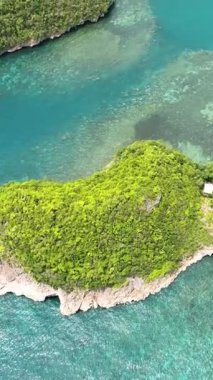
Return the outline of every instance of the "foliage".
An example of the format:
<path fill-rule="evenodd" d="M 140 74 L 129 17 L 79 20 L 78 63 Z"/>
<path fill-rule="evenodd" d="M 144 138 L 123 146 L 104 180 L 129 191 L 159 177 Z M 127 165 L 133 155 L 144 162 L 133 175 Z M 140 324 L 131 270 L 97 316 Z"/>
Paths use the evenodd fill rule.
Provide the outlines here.
<path fill-rule="evenodd" d="M 204 212 L 204 220 L 206 227 L 211 235 L 213 236 L 213 197 L 205 197 L 204 201 L 203 202 L 202 208 Z"/>
<path fill-rule="evenodd" d="M 59 35 L 72 28 L 86 21 L 96 21 L 102 14 L 106 13 L 113 0 L 28 0 L 0 0 L 0 52 L 10 49 L 18 45 L 18 46 L 28 44 L 32 41 L 39 41 L 49 37 L 52 35 Z"/>
<path fill-rule="evenodd" d="M 203 166 L 202 176 L 204 181 L 209 182 L 213 182 L 213 162 L 209 162 L 206 166 Z"/>
<path fill-rule="evenodd" d="M 202 171 L 198 165 L 193 163 L 181 153 L 170 148 L 157 141 L 148 141 L 144 142 L 136 142 L 118 152 L 111 166 L 85 179 L 64 183 L 34 180 L 22 183 L 11 183 L 0 187 L 0 233 L 1 259 L 16 263 L 34 276 L 38 281 L 69 290 L 77 287 L 94 289 L 106 286 L 116 286 L 124 283 L 128 277 L 137 275 L 151 279 L 161 275 L 176 267 L 184 255 L 191 253 L 206 241 L 208 235 L 201 221 L 201 194 L 199 186 L 202 180 Z"/>
<path fill-rule="evenodd" d="M 211 228 L 211 232 L 213 235 L 213 198 L 211 199 L 209 199 L 207 200 L 209 208 L 207 216 L 207 220 L 209 227 L 210 230 Z"/>

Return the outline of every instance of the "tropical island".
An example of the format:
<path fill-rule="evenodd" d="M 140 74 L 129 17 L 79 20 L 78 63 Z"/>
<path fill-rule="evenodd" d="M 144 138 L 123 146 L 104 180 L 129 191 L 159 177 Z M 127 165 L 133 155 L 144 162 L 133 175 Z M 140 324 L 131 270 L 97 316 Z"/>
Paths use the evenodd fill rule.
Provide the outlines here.
<path fill-rule="evenodd" d="M 0 295 L 10 292 L 40 301 L 50 296 L 58 296 L 61 303 L 61 312 L 67 315 L 99 306 L 108 307 L 122 303 L 140 300 L 170 284 L 178 275 L 190 265 L 205 256 L 213 254 L 213 205 L 212 190 L 205 192 L 205 188 L 212 189 L 213 175 L 213 162 L 204 165 L 196 163 L 183 154 L 160 141 L 149 141 L 138 141 L 120 150 L 107 167 L 89 177 L 70 182 L 59 182 L 47 180 L 33 180 L 25 182 L 13 182 L 0 187 Z M 0 1 L 0 54 L 19 49 L 25 46 L 33 46 L 46 39 L 58 37 L 71 29 L 88 21 L 95 22 L 107 13 L 114 1 L 110 0 L 77 0 L 51 1 L 15 0 L 12 5 L 9 1 Z M 152 18 L 148 16 L 150 37 L 153 35 L 154 25 Z M 149 15 L 149 7 L 145 13 Z"/>
<path fill-rule="evenodd" d="M 71 29 L 88 21 L 91 22 L 95 22 L 106 14 L 113 2 L 113 0 L 65 0 L 61 1 L 53 0 L 40 1 L 28 0 L 14 0 L 12 1 L 4 0 L 0 2 L 0 23 L 1 27 L 0 32 L 0 54 L 20 49 L 21 47 L 32 46 L 36 45 L 46 39 L 58 37 Z"/>
<path fill-rule="evenodd" d="M 25 294 L 31 298 L 41 300 L 53 294 L 71 300 L 64 314 L 70 314 L 80 309 L 85 310 L 95 306 L 94 294 L 111 288 L 115 295 L 119 290 L 128 288 L 134 281 L 134 287 L 146 287 L 146 296 L 165 286 L 165 278 L 167 286 L 178 274 L 184 260 L 184 268 L 208 254 L 213 253 L 213 201 L 212 196 L 205 197 L 202 192 L 205 183 L 213 182 L 213 164 L 203 165 L 196 164 L 180 152 L 159 141 L 139 141 L 119 151 L 113 160 L 107 167 L 87 178 L 65 183 L 41 180 L 34 180 L 21 183 L 10 183 L 0 187 L 0 271 L 1 295 L 11 290 L 18 294 Z M 118 297 L 117 301 L 113 299 L 113 304 L 144 298 L 144 291 L 141 297 Z M 34 289 L 39 287 L 39 296 L 30 295 L 32 281 Z M 23 280 L 27 286 L 30 291 L 21 291 Z M 18 282 L 20 289 L 14 290 L 14 277 Z M 83 299 L 87 296 L 87 306 L 81 307 Z M 97 305 L 106 306 L 100 299 Z M 13 271 L 8 275 L 9 267 Z M 195 253 L 196 260 L 191 256 Z"/>

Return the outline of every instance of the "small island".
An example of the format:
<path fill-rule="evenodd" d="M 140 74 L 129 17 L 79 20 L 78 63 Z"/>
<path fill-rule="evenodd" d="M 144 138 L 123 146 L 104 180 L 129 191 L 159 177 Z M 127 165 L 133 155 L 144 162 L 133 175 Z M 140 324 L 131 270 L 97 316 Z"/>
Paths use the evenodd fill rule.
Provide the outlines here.
<path fill-rule="evenodd" d="M 110 307 L 118 304 L 142 299 L 168 285 L 188 266 L 205 256 L 213 254 L 213 196 L 203 194 L 204 184 L 213 182 L 213 164 L 200 165 L 193 162 L 180 152 L 159 141 L 138 141 L 119 151 L 108 166 L 90 177 L 67 183 L 41 180 L 33 180 L 21 183 L 10 183 L 0 187 L 0 294 L 11 292 L 41 301 L 50 296 L 59 296 L 61 303 L 61 312 L 66 315 L 99 306 Z"/>
<path fill-rule="evenodd" d="M 14 0 L 12 1 L 4 0 L 0 2 L 0 22 L 1 26 L 0 31 L 0 55 L 6 52 L 11 52 L 22 48 L 23 47 L 32 47 L 47 39 L 58 37 L 71 29 L 88 21 L 91 22 L 96 22 L 99 18 L 104 16 L 108 11 L 114 0 L 67 0 L 63 1 L 53 0 L 40 1 L 30 0 Z"/>

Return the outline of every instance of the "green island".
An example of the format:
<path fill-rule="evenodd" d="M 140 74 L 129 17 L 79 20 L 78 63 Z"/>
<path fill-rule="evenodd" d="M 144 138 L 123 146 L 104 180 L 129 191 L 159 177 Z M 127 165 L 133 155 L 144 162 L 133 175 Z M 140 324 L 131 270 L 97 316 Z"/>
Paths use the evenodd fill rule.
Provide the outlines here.
<path fill-rule="evenodd" d="M 210 232 L 213 225 L 212 217 L 213 199 L 202 196 L 204 181 L 213 181 L 213 164 L 202 166 L 193 162 L 180 152 L 171 148 L 160 141 L 138 141 L 119 151 L 109 166 L 87 178 L 65 183 L 40 180 L 33 180 L 21 183 L 10 183 L 0 187 L 0 261 L 20 266 L 39 282 L 69 291 L 76 288 L 89 289 L 97 289 L 109 286 L 121 286 L 131 276 L 140 276 L 149 282 L 177 268 L 183 258 L 204 246 L 212 244 L 213 238 Z"/>
<path fill-rule="evenodd" d="M 106 13 L 112 4 L 113 0 L 26 0 L 0 0 L 0 54 L 10 50 L 14 50 L 22 46 L 35 45 L 41 41 L 51 37 L 58 36 L 71 29 L 87 21 L 93 22 Z"/>

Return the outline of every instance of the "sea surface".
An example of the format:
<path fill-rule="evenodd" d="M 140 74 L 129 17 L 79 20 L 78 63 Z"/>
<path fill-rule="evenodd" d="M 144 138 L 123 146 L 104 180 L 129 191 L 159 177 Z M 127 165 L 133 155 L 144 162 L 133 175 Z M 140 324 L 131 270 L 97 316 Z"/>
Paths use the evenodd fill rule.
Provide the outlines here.
<path fill-rule="evenodd" d="M 51 178 L 62 181 L 86 176 L 101 168 L 109 162 L 118 148 L 138 139 L 160 138 L 183 151 L 195 161 L 206 162 L 213 159 L 213 31 L 212 24 L 213 4 L 211 0 L 117 0 L 116 5 L 107 17 L 96 24 L 87 25 L 54 41 L 44 43 L 38 47 L 6 55 L 0 58 L 0 183 L 16 180 L 21 181 L 34 178 Z M 213 378 L 213 279 L 212 258 L 207 258 L 192 267 L 167 289 L 145 301 L 108 310 L 96 310 L 66 318 L 59 315 L 57 299 L 50 299 L 42 305 L 10 295 L 0 298 L 0 379 L 46 380 L 77 379 L 84 380 L 151 379 L 204 380 Z"/>

